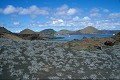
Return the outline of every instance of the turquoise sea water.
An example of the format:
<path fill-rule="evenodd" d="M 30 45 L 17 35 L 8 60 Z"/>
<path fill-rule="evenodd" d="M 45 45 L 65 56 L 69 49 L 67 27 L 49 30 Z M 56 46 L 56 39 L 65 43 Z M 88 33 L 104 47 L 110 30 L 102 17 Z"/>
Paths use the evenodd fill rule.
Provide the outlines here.
<path fill-rule="evenodd" d="M 112 37 L 114 35 L 112 34 L 81 34 L 77 35 L 58 35 L 65 38 L 52 39 L 49 40 L 56 41 L 68 41 L 76 39 L 80 39 L 79 40 L 83 39 L 83 37 L 89 38 L 92 37 Z"/>

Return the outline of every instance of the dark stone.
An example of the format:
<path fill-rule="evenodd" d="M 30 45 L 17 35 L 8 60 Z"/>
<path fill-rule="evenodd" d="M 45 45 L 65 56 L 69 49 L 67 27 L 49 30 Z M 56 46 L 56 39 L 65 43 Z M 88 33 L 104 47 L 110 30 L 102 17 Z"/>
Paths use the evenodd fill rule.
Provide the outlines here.
<path fill-rule="evenodd" d="M 120 32 L 119 32 L 112 37 L 114 39 L 118 42 L 120 42 Z"/>
<path fill-rule="evenodd" d="M 37 36 L 33 36 L 32 35 L 31 40 L 38 40 L 38 37 Z"/>
<path fill-rule="evenodd" d="M 95 46 L 96 49 L 102 50 L 102 47 L 100 46 Z"/>
<path fill-rule="evenodd" d="M 84 36 L 82 39 L 86 39 L 87 37 Z"/>
<path fill-rule="evenodd" d="M 104 44 L 108 46 L 112 46 L 116 43 L 111 41 L 110 41 L 106 41 Z"/>
<path fill-rule="evenodd" d="M 75 41 L 79 41 L 79 39 L 72 39 Z"/>

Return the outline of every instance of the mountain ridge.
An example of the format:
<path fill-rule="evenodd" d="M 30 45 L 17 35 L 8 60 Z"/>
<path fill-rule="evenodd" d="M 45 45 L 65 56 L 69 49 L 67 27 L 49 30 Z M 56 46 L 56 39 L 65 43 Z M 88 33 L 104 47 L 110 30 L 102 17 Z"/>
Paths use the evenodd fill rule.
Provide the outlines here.
<path fill-rule="evenodd" d="M 22 30 L 20 33 L 21 34 L 34 34 L 36 33 L 32 30 L 27 28 L 27 29 Z"/>
<path fill-rule="evenodd" d="M 13 33 L 4 27 L 0 27 L 0 34 L 3 33 Z"/>

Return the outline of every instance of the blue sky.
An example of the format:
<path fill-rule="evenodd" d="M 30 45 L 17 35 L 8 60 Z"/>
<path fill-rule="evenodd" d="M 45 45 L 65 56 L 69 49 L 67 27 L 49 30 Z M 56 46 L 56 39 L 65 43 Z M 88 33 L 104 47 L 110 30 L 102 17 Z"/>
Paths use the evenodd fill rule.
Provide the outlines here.
<path fill-rule="evenodd" d="M 74 30 L 78 30 L 84 28 L 88 26 L 92 26 L 96 28 L 101 30 L 102 29 L 117 30 L 119 29 L 120 31 L 120 0 L 0 0 L 0 26 L 3 26 L 10 30 L 14 32 L 18 32 L 26 28 L 33 29 L 31 30 L 37 31 L 41 31 L 41 30 L 50 28 L 55 30 L 57 31 L 63 29 Z"/>

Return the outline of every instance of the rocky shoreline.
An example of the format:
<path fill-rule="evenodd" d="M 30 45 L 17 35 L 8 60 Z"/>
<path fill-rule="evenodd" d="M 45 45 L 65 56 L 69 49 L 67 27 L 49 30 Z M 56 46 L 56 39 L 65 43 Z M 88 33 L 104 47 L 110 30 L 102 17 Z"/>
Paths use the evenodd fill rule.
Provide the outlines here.
<path fill-rule="evenodd" d="M 30 80 L 49 79 L 120 79 L 120 43 L 113 45 L 115 46 L 110 46 L 104 49 L 100 50 L 98 49 L 93 51 L 79 50 L 73 50 L 69 47 L 63 47 L 64 44 L 68 42 L 56 42 L 52 41 L 34 40 L 33 41 L 27 40 L 13 40 L 0 38 L 0 79 L 10 79 L 21 80 L 19 79 L 26 80 Z"/>

